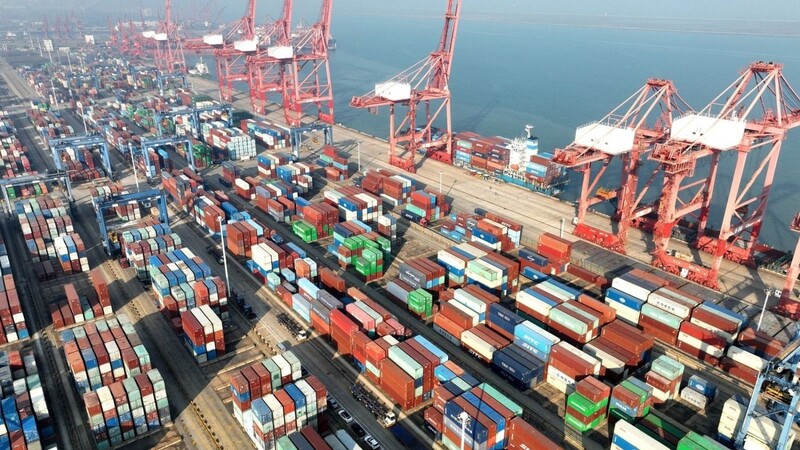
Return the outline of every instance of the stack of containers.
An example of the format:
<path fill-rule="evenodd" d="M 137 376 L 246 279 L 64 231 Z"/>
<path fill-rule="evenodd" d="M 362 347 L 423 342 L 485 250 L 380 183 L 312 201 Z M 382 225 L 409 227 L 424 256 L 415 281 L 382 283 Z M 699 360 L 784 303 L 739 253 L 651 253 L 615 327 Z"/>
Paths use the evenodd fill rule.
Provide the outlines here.
<path fill-rule="evenodd" d="M 716 396 L 716 386 L 710 383 L 697 375 L 692 375 L 687 382 L 687 386 L 682 389 L 680 394 L 680 398 L 699 409 L 704 410 L 709 402 Z"/>
<path fill-rule="evenodd" d="M 658 439 L 670 448 L 677 448 L 679 443 L 687 434 L 683 427 L 674 422 L 665 416 L 660 415 L 657 411 L 652 411 L 636 424 L 636 428 L 653 437 Z"/>
<path fill-rule="evenodd" d="M 285 165 L 290 159 L 289 155 L 281 153 L 272 153 L 268 154 L 263 154 L 258 156 L 257 159 L 259 176 L 265 179 L 270 179 L 275 178 L 275 172 L 278 166 Z"/>
<path fill-rule="evenodd" d="M 729 343 L 733 343 L 747 318 L 719 305 L 709 302 L 704 302 L 696 307 L 692 312 L 690 322 L 694 324 L 710 331 L 719 336 L 723 337 Z"/>
<path fill-rule="evenodd" d="M 693 308 L 700 303 L 699 299 L 692 298 L 673 288 L 665 286 L 658 289 L 649 295 L 646 304 L 642 305 L 639 326 L 645 331 L 661 341 L 670 345 L 676 345 L 682 322 L 690 317 Z"/>
<path fill-rule="evenodd" d="M 400 264 L 399 269 L 399 280 L 407 284 L 413 289 L 421 289 L 437 291 L 444 289 L 445 285 L 445 271 L 443 267 L 425 258 L 416 258 Z"/>
<path fill-rule="evenodd" d="M 551 272 L 548 259 L 544 256 L 537 253 L 527 248 L 523 247 L 519 249 L 518 257 L 521 269 L 525 277 L 525 268 L 533 271 L 529 273 L 538 274 L 550 274 Z"/>
<path fill-rule="evenodd" d="M 53 322 L 55 328 L 61 328 L 65 326 L 92 320 L 98 317 L 105 315 L 104 310 L 111 310 L 110 302 L 105 306 L 100 303 L 98 296 L 91 295 L 87 296 L 80 296 L 72 283 L 64 285 L 66 297 L 65 301 L 51 304 L 50 309 Z"/>
<path fill-rule="evenodd" d="M 515 326 L 513 338 L 514 342 L 501 349 L 494 352 L 492 356 L 492 366 L 506 379 L 523 390 L 534 387 L 543 381 L 546 364 L 552 344 L 545 336 L 550 334 L 541 329 L 541 335 L 528 327 L 529 322 L 523 322 Z M 548 355 L 542 358 L 542 354 Z M 541 351 L 540 348 L 547 351 Z"/>
<path fill-rule="evenodd" d="M 736 341 L 736 345 L 741 348 L 749 351 L 763 358 L 768 359 L 776 356 L 786 347 L 787 343 L 758 330 L 749 327 L 742 330 L 737 337 Z"/>
<path fill-rule="evenodd" d="M 614 428 L 614 433 L 611 442 L 611 449 L 637 449 L 660 450 L 670 450 L 668 446 L 628 422 L 622 420 L 617 422 Z"/>
<path fill-rule="evenodd" d="M 185 339 L 185 343 L 198 363 L 201 363 L 213 360 L 225 353 L 225 346 L 224 333 L 221 320 L 208 305 L 204 305 L 181 313 L 181 321 Z"/>
<path fill-rule="evenodd" d="M 553 274 L 557 274 L 565 272 L 570 261 L 571 257 L 572 246 L 571 242 L 550 233 L 544 233 L 538 238 L 537 249 L 537 253 L 546 258 L 548 263 L 547 267 L 547 273 Z"/>
<path fill-rule="evenodd" d="M 677 450 L 724 450 L 727 448 L 713 439 L 707 436 L 702 436 L 692 430 L 681 439 L 680 439 L 677 445 Z"/>
<path fill-rule="evenodd" d="M 359 331 L 359 327 L 357 323 L 349 317 L 340 309 L 332 309 L 329 314 L 329 320 L 330 336 L 332 340 L 336 345 L 337 351 L 343 356 L 351 355 L 352 349 L 353 337 L 355 333 Z"/>
<path fill-rule="evenodd" d="M 492 386 L 485 383 L 467 389 L 455 387 L 457 393 L 451 393 L 441 409 L 432 408 L 431 415 L 437 416 L 441 415 L 441 424 L 437 431 L 440 435 L 441 443 L 447 448 L 458 448 L 458 444 L 463 441 L 467 448 L 514 448 L 521 443 L 536 444 L 537 448 L 556 449 L 552 442 L 540 435 L 534 436 L 528 427 L 520 426 L 517 421 L 521 418 L 522 408 L 507 397 L 501 394 Z M 465 412 L 470 418 L 463 428 L 459 418 Z M 542 440 L 529 440 L 536 437 Z"/>
<path fill-rule="evenodd" d="M 445 194 L 427 190 L 423 191 L 412 191 L 409 197 L 409 202 L 404 205 L 404 212 L 418 218 L 415 222 L 418 222 L 423 219 L 429 222 L 436 221 L 449 214 L 450 206 L 446 201 Z"/>
<path fill-rule="evenodd" d="M 152 368 L 149 355 L 126 315 L 120 315 L 108 320 L 101 320 L 63 331 L 61 335 L 65 357 L 77 390 L 83 394 L 148 371 Z"/>
<path fill-rule="evenodd" d="M 339 152 L 335 147 L 327 145 L 322 148 L 322 153 L 319 158 L 320 165 L 325 167 L 326 179 L 334 181 L 344 181 L 350 177 L 350 172 L 347 157 Z"/>
<path fill-rule="evenodd" d="M 499 296 L 507 296 L 518 291 L 519 287 L 519 263 L 510 259 L 495 253 L 487 253 L 485 256 L 469 261 L 466 266 L 465 275 L 468 283 L 481 285 L 485 289 Z"/>
<path fill-rule="evenodd" d="M 602 323 L 602 315 L 598 312 L 576 301 L 566 301 L 550 309 L 547 323 L 550 330 L 562 337 L 572 342 L 582 345 L 596 338 L 599 334 Z"/>
<path fill-rule="evenodd" d="M 205 305 L 211 307 L 214 312 L 224 320 L 228 320 L 229 314 L 225 283 L 218 277 L 212 277 L 207 264 L 187 250 L 179 251 L 150 257 L 150 262 L 152 283 L 158 301 L 169 317 L 176 318 L 186 310 Z"/>
<path fill-rule="evenodd" d="M 84 394 L 83 399 L 96 445 L 100 450 L 118 446 L 125 442 L 166 426 L 171 422 L 170 410 L 164 381 L 157 368 L 149 371 Z"/>
<path fill-rule="evenodd" d="M 80 236 L 76 233 L 67 233 L 54 238 L 53 243 L 58 261 L 62 270 L 66 274 L 70 274 L 78 272 L 89 272 L 88 258 L 86 257 L 85 246 Z"/>
<path fill-rule="evenodd" d="M 48 196 L 18 201 L 15 205 L 15 211 L 34 266 L 40 278 L 55 276 L 53 261 L 58 257 L 53 243 L 60 235 L 74 232 L 71 218 L 60 200 Z"/>
<path fill-rule="evenodd" d="M 651 278 L 646 278 L 642 276 L 644 273 L 637 269 L 613 278 L 611 288 L 606 290 L 605 301 L 608 305 L 615 309 L 617 313 L 617 317 L 633 325 L 638 325 L 643 305 L 647 300 L 651 292 L 653 292 L 664 286 L 667 282 L 659 283 L 654 282 Z"/>
<path fill-rule="evenodd" d="M 651 362 L 651 370 L 645 374 L 645 380 L 647 384 L 653 387 L 653 404 L 664 403 L 678 397 L 683 375 L 685 368 L 683 364 L 663 354 Z"/>
<path fill-rule="evenodd" d="M 758 375 L 763 369 L 767 367 L 769 361 L 749 351 L 731 344 L 726 351 L 726 356 L 720 360 L 720 368 L 737 378 L 751 384 L 755 384 Z"/>
<path fill-rule="evenodd" d="M 724 355 L 727 344 L 726 339 L 709 330 L 685 320 L 681 326 L 677 341 L 677 347 L 683 351 L 714 366 L 719 365 L 719 361 Z"/>
<path fill-rule="evenodd" d="M 591 346 L 598 357 L 602 357 L 604 365 L 607 369 L 606 376 L 612 379 L 620 379 L 627 375 L 629 370 L 637 368 L 642 364 L 649 361 L 654 343 L 654 339 L 637 328 L 619 320 L 615 320 L 603 327 L 600 337 L 583 348 L 587 352 Z M 617 366 L 618 362 L 622 365 Z M 616 373 L 617 378 L 613 377 Z"/>
<path fill-rule="evenodd" d="M 2 386 L 2 399 L 0 403 L 2 410 L 3 431 L 0 435 L 0 447 L 16 449 L 28 449 L 42 448 L 43 442 L 51 440 L 55 435 L 54 429 L 46 402 L 33 350 L 28 349 L 20 351 L 6 351 L 0 352 L 0 386 Z"/>
<path fill-rule="evenodd" d="M 276 167 L 275 173 L 279 179 L 286 183 L 297 187 L 298 191 L 302 194 L 308 193 L 313 187 L 313 179 L 312 174 L 315 169 L 315 166 L 304 163 L 292 163 Z"/>
<path fill-rule="evenodd" d="M 630 423 L 634 423 L 642 417 L 646 416 L 649 412 L 653 400 L 652 398 L 653 388 L 649 385 L 635 378 L 631 377 L 623 381 L 618 385 L 613 388 L 610 403 L 610 414 L 615 417 Z"/>
<path fill-rule="evenodd" d="M 290 130 L 284 126 L 270 121 L 262 120 L 246 119 L 241 121 L 239 128 L 264 144 L 266 148 L 271 150 L 276 149 L 285 148 L 290 146 Z"/>
<path fill-rule="evenodd" d="M 223 159 L 236 160 L 248 160 L 256 157 L 256 144 L 254 139 L 239 129 L 235 128 L 225 128 L 224 126 L 216 127 L 208 124 L 220 124 L 220 122 L 206 122 L 201 126 L 203 130 L 204 140 L 222 153 Z"/>
<path fill-rule="evenodd" d="M 465 348 L 468 352 L 476 356 L 488 364 L 492 362 L 495 353 L 511 344 L 511 340 L 506 338 L 492 330 L 482 323 L 472 328 L 464 331 L 461 336 L 461 346 Z"/>
<path fill-rule="evenodd" d="M 168 198 L 182 211 L 187 212 L 191 212 L 191 205 L 189 201 L 197 191 L 199 187 L 195 181 L 183 174 L 173 174 L 163 171 L 161 174 L 161 181 Z"/>
<path fill-rule="evenodd" d="M 0 332 L 0 344 L 12 342 L 29 337 L 29 334 L 21 306 L 19 295 L 16 286 L 5 244 L 0 235 L 0 275 L 2 275 L 2 280 L 0 283 L 0 320 L 2 323 L 2 332 Z"/>
<path fill-rule="evenodd" d="M 175 251 L 181 249 L 183 245 L 182 239 L 176 232 L 148 238 L 124 243 L 124 261 L 134 268 L 138 279 L 143 280 L 149 280 L 149 264 L 151 256 Z"/>
<path fill-rule="evenodd" d="M 513 338 L 514 345 L 538 359 L 542 361 L 548 361 L 552 347 L 560 342 L 560 338 L 537 326 L 532 321 L 525 321 L 515 326 Z"/>
<path fill-rule="evenodd" d="M 595 429 L 606 420 L 608 406 L 611 395 L 611 387 L 601 382 L 596 377 L 587 377 L 576 383 L 574 392 L 568 395 L 566 411 L 564 416 L 566 424 L 582 433 Z"/>
<path fill-rule="evenodd" d="M 772 449 L 776 448 L 782 429 L 782 424 L 777 422 L 758 405 L 755 411 L 760 414 L 751 418 L 744 442 L 744 448 L 767 448 Z M 749 400 L 735 395 L 724 403 L 717 431 L 719 439 L 725 444 L 732 445 L 737 434 L 743 424 Z M 791 448 L 796 438 L 796 430 L 790 429 L 788 435 L 785 448 L 780 450 L 787 450 Z"/>
<path fill-rule="evenodd" d="M 301 201 L 298 198 L 297 207 L 297 212 L 304 220 L 293 222 L 293 231 L 296 223 L 302 223 L 308 228 L 312 229 L 312 240 L 306 241 L 305 234 L 298 234 L 295 229 L 295 233 L 307 242 L 326 237 L 334 234 L 334 227 L 339 221 L 338 212 L 337 208 L 326 203 L 316 204 L 308 204 L 304 206 L 300 206 Z"/>
<path fill-rule="evenodd" d="M 241 168 L 234 163 L 225 160 L 222 164 L 222 178 L 228 182 L 232 184 L 235 180 L 235 179 L 240 177 L 241 173 Z"/>
<path fill-rule="evenodd" d="M 551 309 L 564 301 L 537 286 L 533 286 L 521 290 L 517 293 L 515 305 L 518 311 L 533 320 L 539 325 L 543 327 L 546 325 L 549 315 Z"/>
<path fill-rule="evenodd" d="M 225 227 L 226 234 L 225 238 L 227 250 L 237 256 L 242 256 L 247 258 L 252 256 L 251 248 L 258 243 L 259 239 L 264 233 L 264 228 L 256 222 L 251 219 L 244 221 L 229 222 Z"/>
<path fill-rule="evenodd" d="M 410 292 L 407 297 L 409 310 L 420 318 L 425 319 L 429 318 L 432 314 L 433 310 L 433 295 L 423 289 L 417 289 Z"/>
<path fill-rule="evenodd" d="M 269 273 L 277 272 L 286 267 L 284 260 L 285 251 L 271 241 L 265 241 L 252 246 L 251 251 L 252 259 L 248 261 L 248 264 L 253 271 L 259 273 L 262 277 L 266 278 Z"/>
<path fill-rule="evenodd" d="M 383 208 L 380 198 L 357 187 L 347 186 L 349 187 L 339 187 L 326 190 L 324 195 L 326 200 L 333 205 L 337 206 L 339 210 L 339 215 L 344 221 L 359 220 L 368 223 L 376 220 L 383 215 Z"/>
<path fill-rule="evenodd" d="M 382 188 L 379 194 L 382 200 L 394 207 L 409 202 L 411 194 L 416 190 L 415 181 L 403 175 L 390 174 L 390 175 L 384 178 L 382 184 Z"/>
<path fill-rule="evenodd" d="M 378 217 L 377 223 L 378 223 L 377 231 L 380 235 L 393 241 L 397 240 L 397 219 L 390 215 L 382 215 Z"/>
<path fill-rule="evenodd" d="M 552 347 L 548 360 L 547 368 L 546 381 L 560 391 L 569 394 L 574 391 L 575 384 L 584 378 L 591 376 L 600 376 L 601 364 L 599 360 L 569 344 L 562 341 Z"/>

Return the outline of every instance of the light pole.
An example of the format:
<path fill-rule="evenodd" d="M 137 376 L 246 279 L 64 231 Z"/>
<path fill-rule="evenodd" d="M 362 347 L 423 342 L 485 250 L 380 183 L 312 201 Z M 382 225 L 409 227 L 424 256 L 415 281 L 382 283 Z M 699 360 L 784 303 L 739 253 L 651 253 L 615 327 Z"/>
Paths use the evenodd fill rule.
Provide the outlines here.
<path fill-rule="evenodd" d="M 88 129 L 86 119 L 82 102 L 77 102 L 77 105 L 79 109 L 80 110 L 84 128 L 84 132 L 88 135 Z"/>
<path fill-rule="evenodd" d="M 439 171 L 439 192 L 442 193 L 443 189 L 443 171 Z"/>
<path fill-rule="evenodd" d="M 360 149 L 361 141 L 357 141 L 357 157 L 358 173 L 362 172 L 361 171 L 361 158 Z"/>
<path fill-rule="evenodd" d="M 459 414 L 458 419 L 461 424 L 461 431 L 460 450 L 465 450 L 465 436 L 467 424 L 469 423 L 470 418 L 468 414 L 464 411 Z"/>
<path fill-rule="evenodd" d="M 137 192 L 140 192 L 138 176 L 136 168 L 136 162 L 134 156 L 132 143 L 129 142 L 128 144 L 131 160 L 131 167 L 132 165 L 134 175 Z"/>
<path fill-rule="evenodd" d="M 765 296 L 764 303 L 763 303 L 756 331 L 760 331 L 760 329 L 766 308 L 769 298 L 777 293 L 777 290 L 770 287 L 764 288 Z"/>
<path fill-rule="evenodd" d="M 226 288 L 226 297 L 230 299 L 230 285 L 228 271 L 225 242 L 225 227 L 222 216 L 218 216 L 218 221 L 220 225 L 220 238 L 222 247 L 223 261 L 224 270 L 225 274 Z"/>

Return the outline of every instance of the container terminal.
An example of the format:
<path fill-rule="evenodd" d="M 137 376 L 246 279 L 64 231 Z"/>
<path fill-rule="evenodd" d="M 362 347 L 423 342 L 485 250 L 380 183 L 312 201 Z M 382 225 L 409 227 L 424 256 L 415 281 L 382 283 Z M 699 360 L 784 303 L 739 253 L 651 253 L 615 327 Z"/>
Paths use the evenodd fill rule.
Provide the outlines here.
<path fill-rule="evenodd" d="M 44 23 L 36 39 L 21 30 L 13 45 L 4 44 L 0 72 L 0 132 L 4 161 L 0 315 L 0 384 L 4 385 L 2 448 L 249 448 L 270 449 L 439 448 L 794 449 L 798 350 L 795 283 L 800 265 L 756 242 L 782 140 L 800 118 L 800 101 L 776 62 L 752 62 L 708 108 L 689 108 L 670 81 L 652 78 L 605 118 L 577 128 L 575 141 L 553 151 L 540 149 L 529 127 L 522 138 L 510 139 L 451 131 L 449 77 L 461 9 L 460 0 L 448 0 L 440 46 L 418 64 L 349 103 L 360 110 L 388 107 L 392 119 L 387 140 L 336 123 L 328 58 L 332 1 L 324 0 L 317 23 L 293 28 L 290 0 L 269 27 L 256 26 L 255 1 L 249 0 L 244 16 L 218 34 L 183 36 L 167 1 L 159 23 L 113 23 L 96 35 Z M 705 225 L 719 155 L 735 148 L 740 161 L 721 230 L 709 231 Z M 637 169 L 644 158 L 658 162 L 664 177 L 663 197 L 654 205 L 639 204 L 653 181 Z M 216 81 L 187 70 L 184 53 L 197 52 L 217 62 Z M 577 206 L 556 199 L 570 169 L 584 174 Z M 598 180 L 615 157 L 623 161 L 620 187 L 599 189 Z M 772 148 L 753 174 L 743 171 L 749 148 Z M 591 212 L 592 205 L 615 198 L 617 212 L 612 218 Z M 704 160 L 712 161 L 708 178 L 691 178 Z M 786 266 L 778 271 L 755 267 L 782 258 Z M 684 219 L 699 210 L 699 226 Z"/>

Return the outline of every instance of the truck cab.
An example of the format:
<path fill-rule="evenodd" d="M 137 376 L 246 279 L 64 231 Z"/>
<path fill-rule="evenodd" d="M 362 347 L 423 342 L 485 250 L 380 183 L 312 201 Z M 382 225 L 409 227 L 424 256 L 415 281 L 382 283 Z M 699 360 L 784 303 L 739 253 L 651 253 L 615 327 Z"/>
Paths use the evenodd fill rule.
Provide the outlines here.
<path fill-rule="evenodd" d="M 392 411 L 387 411 L 384 415 L 381 421 L 382 425 L 387 428 L 393 426 L 396 422 L 396 416 L 394 412 Z"/>

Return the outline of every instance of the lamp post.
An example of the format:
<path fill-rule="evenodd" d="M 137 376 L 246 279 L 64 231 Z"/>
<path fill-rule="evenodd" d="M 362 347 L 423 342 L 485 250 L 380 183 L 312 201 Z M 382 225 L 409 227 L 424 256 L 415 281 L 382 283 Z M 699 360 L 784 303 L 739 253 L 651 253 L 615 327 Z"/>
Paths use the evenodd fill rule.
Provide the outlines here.
<path fill-rule="evenodd" d="M 358 171 L 360 174 L 361 170 L 361 156 L 360 151 L 361 141 L 357 141 L 357 159 Z"/>
<path fill-rule="evenodd" d="M 467 424 L 469 423 L 470 418 L 468 414 L 464 411 L 459 414 L 458 419 L 461 424 L 461 431 L 460 450 L 465 450 L 465 436 Z"/>
<path fill-rule="evenodd" d="M 764 288 L 765 296 L 764 302 L 762 308 L 756 330 L 759 331 L 761 326 L 764 315 L 769 298 L 777 293 L 776 289 L 770 287 Z"/>
<path fill-rule="evenodd" d="M 139 184 L 138 175 L 136 168 L 136 163 L 133 150 L 133 145 L 129 141 L 128 146 L 131 159 L 131 165 L 133 169 L 134 176 L 137 192 L 140 192 Z"/>
<path fill-rule="evenodd" d="M 218 221 L 220 225 L 220 238 L 222 247 L 223 261 L 224 270 L 225 274 L 226 288 L 226 296 L 230 299 L 230 286 L 227 261 L 225 243 L 224 239 L 225 231 L 225 227 L 222 216 L 218 216 Z"/>

